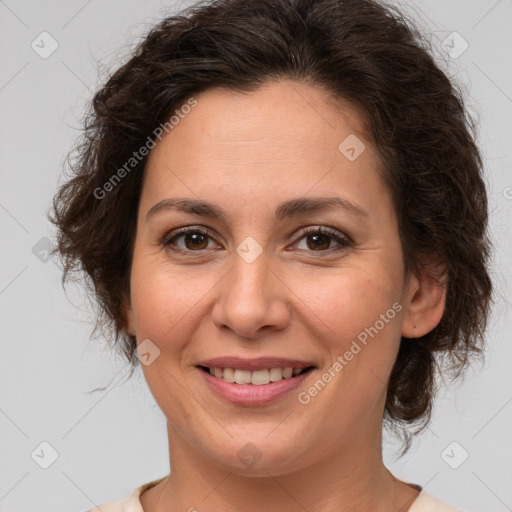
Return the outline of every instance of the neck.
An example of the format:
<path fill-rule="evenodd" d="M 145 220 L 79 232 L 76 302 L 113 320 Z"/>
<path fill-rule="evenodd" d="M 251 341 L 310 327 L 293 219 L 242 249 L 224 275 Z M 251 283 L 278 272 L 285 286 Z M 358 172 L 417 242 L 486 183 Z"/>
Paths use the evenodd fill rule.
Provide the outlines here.
<path fill-rule="evenodd" d="M 371 510 L 377 512 L 406 512 L 418 495 L 418 490 L 396 479 L 383 464 L 381 453 L 381 437 L 371 444 L 375 449 L 370 451 L 366 432 L 312 465 L 282 474 L 265 470 L 263 476 L 250 476 L 238 474 L 230 468 L 221 466 L 194 450 L 178 432 L 168 425 L 170 459 L 172 463 L 172 473 L 156 486 L 141 495 L 141 503 L 145 512 L 172 512 L 183 511 L 212 512 L 217 511 L 274 512 L 307 510 L 311 512 L 346 512 L 356 510 Z"/>

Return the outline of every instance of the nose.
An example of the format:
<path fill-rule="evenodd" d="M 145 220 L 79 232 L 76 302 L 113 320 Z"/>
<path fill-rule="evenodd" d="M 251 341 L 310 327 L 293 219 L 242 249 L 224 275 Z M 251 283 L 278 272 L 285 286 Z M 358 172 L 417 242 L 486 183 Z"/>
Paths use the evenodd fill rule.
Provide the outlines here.
<path fill-rule="evenodd" d="M 216 327 L 224 331 L 230 331 L 241 337 L 248 339 L 255 339 L 285 328 L 290 320 L 289 296 L 291 292 L 281 280 L 275 271 L 270 268 L 263 252 L 255 261 L 248 263 L 235 254 L 233 267 L 219 284 L 218 293 L 212 313 L 212 318 Z"/>

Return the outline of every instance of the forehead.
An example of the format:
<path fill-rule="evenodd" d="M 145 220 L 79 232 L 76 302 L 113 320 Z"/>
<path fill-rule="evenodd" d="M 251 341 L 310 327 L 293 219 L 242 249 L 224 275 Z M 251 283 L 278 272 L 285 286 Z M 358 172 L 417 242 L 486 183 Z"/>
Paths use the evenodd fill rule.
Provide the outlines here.
<path fill-rule="evenodd" d="M 172 138 L 175 145 L 183 143 L 188 145 L 192 142 L 205 148 L 213 145 L 212 149 L 229 157 L 238 147 L 279 152 L 290 146 L 298 154 L 304 153 L 303 149 L 324 150 L 337 149 L 339 135 L 353 133 L 365 139 L 363 127 L 363 112 L 354 105 L 345 100 L 335 98 L 323 88 L 317 85 L 296 82 L 289 80 L 280 80 L 265 83 L 252 92 L 243 92 L 225 88 L 211 88 L 194 97 L 197 104 L 187 115 L 183 115 L 167 139 Z M 191 129 L 196 136 L 191 138 Z"/>
<path fill-rule="evenodd" d="M 328 194 L 334 188 L 345 188 L 348 195 L 382 186 L 378 174 L 379 160 L 376 152 L 365 136 L 363 117 L 356 107 L 343 100 L 335 99 L 322 88 L 314 85 L 283 80 L 268 83 L 251 92 L 241 92 L 223 88 L 212 88 L 193 97 L 197 103 L 162 139 L 151 152 L 147 163 L 143 199 L 150 196 L 153 203 L 170 194 L 205 198 L 228 194 L 232 204 L 247 205 L 248 199 L 270 202 L 273 197 L 301 197 L 313 191 L 315 196 Z M 359 154 L 344 153 L 348 146 Z"/>

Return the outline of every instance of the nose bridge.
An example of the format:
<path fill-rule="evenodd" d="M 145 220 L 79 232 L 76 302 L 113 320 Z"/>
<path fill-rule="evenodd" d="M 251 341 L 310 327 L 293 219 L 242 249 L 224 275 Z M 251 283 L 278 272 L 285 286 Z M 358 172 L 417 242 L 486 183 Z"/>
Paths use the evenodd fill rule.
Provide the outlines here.
<path fill-rule="evenodd" d="M 260 332 L 283 328 L 289 320 L 289 313 L 285 293 L 286 286 L 280 286 L 265 253 L 259 249 L 249 240 L 241 243 L 237 248 L 237 252 L 233 254 L 233 265 L 222 285 L 214 310 L 214 321 L 219 328 L 229 329 L 246 338 L 257 337 Z"/>
<path fill-rule="evenodd" d="M 269 290 L 267 286 L 270 272 L 271 273 L 267 256 L 263 253 L 258 255 L 252 254 L 253 250 L 251 247 L 246 254 L 239 255 L 242 250 L 242 243 L 237 250 L 238 255 L 234 258 L 232 276 L 234 283 L 235 290 L 233 290 L 235 297 L 239 291 L 241 301 L 249 299 L 253 301 L 263 298 Z"/>

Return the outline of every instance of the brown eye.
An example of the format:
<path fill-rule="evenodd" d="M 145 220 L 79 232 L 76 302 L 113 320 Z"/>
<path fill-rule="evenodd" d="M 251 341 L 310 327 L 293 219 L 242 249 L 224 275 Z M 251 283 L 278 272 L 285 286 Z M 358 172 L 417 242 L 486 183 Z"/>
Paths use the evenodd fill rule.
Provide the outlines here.
<path fill-rule="evenodd" d="M 298 236 L 295 243 L 298 249 L 302 250 L 318 252 L 328 252 L 341 250 L 352 245 L 351 244 L 350 240 L 341 233 L 330 228 L 320 226 L 312 229 L 306 229 L 301 231 Z M 305 247 L 299 247 L 303 240 L 305 241 Z"/>
<path fill-rule="evenodd" d="M 321 234 L 317 234 L 313 235 L 308 235 L 306 238 L 308 246 L 310 249 L 315 250 L 328 249 L 331 241 L 331 237 Z M 309 243 L 310 240 L 313 243 Z"/>
<path fill-rule="evenodd" d="M 213 241 L 212 237 L 207 233 L 197 229 L 184 229 L 177 232 L 173 232 L 168 235 L 162 243 L 165 248 L 176 251 L 188 251 L 195 252 L 207 249 L 211 249 L 215 247 L 208 244 Z"/>
<path fill-rule="evenodd" d="M 184 235 L 184 241 L 186 248 L 191 250 L 198 249 L 203 249 L 207 247 L 208 243 L 208 236 L 200 233 L 190 233 Z"/>

